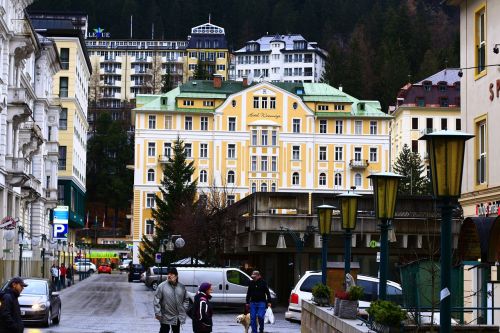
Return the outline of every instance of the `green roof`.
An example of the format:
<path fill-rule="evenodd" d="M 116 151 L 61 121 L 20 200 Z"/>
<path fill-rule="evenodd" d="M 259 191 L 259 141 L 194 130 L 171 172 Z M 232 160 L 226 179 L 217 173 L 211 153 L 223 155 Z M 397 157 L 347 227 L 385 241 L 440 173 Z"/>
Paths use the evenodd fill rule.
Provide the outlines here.
<path fill-rule="evenodd" d="M 215 99 L 223 99 L 227 98 L 227 95 L 225 94 L 209 93 L 186 93 L 182 92 L 176 97 L 183 98 L 196 98 Z"/>

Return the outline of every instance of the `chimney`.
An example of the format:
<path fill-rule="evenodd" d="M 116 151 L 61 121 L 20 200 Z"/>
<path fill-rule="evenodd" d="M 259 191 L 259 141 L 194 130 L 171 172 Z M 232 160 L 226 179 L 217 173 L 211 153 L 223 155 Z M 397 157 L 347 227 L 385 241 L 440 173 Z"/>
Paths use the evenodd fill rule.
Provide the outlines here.
<path fill-rule="evenodd" d="M 243 79 L 242 83 L 243 87 L 247 87 L 248 85 L 248 78 L 245 74 L 243 77 Z"/>
<path fill-rule="evenodd" d="M 343 88 L 342 84 L 340 84 L 338 90 L 342 92 L 343 92 Z"/>
<path fill-rule="evenodd" d="M 216 88 L 221 88 L 222 84 L 222 75 L 220 74 L 214 74 L 213 77 L 213 87 Z"/>

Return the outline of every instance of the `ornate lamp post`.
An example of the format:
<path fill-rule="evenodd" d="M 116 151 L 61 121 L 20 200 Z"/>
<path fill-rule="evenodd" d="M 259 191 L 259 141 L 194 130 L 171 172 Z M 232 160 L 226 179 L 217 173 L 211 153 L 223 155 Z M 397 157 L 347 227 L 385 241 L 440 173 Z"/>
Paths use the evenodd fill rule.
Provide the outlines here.
<path fill-rule="evenodd" d="M 461 187 L 465 149 L 465 142 L 474 136 L 461 132 L 443 130 L 424 135 L 419 139 L 427 141 L 427 150 L 429 154 L 432 180 L 432 185 L 435 198 L 441 200 L 441 290 L 440 313 L 440 332 L 445 333 L 451 332 L 451 298 L 450 294 L 451 278 L 451 234 L 452 212 L 461 193 Z"/>
<path fill-rule="evenodd" d="M 159 284 L 160 283 L 162 282 L 162 269 L 164 253 L 167 252 L 172 252 L 177 248 L 182 248 L 185 244 L 185 242 L 181 235 L 167 235 L 167 238 L 161 240 L 160 246 L 159 247 L 159 251 L 161 254 L 161 262 L 159 270 L 160 276 Z M 170 265 L 170 261 L 168 264 Z"/>
<path fill-rule="evenodd" d="M 19 276 L 22 276 L 22 258 L 24 242 L 24 230 L 23 226 L 19 225 L 18 230 L 18 236 L 19 254 Z"/>
<path fill-rule="evenodd" d="M 42 234 L 41 237 L 41 255 L 42 265 L 41 269 L 42 273 L 42 278 L 45 278 L 45 254 L 46 248 L 45 250 L 45 245 L 47 241 L 47 236 L 44 234 Z"/>
<path fill-rule="evenodd" d="M 332 216 L 332 212 L 335 207 L 328 205 L 322 205 L 317 207 L 318 216 L 319 224 L 319 231 L 321 235 L 322 239 L 322 284 L 326 285 L 327 256 L 328 244 L 328 237 L 331 231 Z"/>
<path fill-rule="evenodd" d="M 341 208 L 342 218 L 341 222 L 341 226 L 344 231 L 345 239 L 345 246 L 344 250 L 345 254 L 345 268 L 344 270 L 345 274 L 350 273 L 351 254 L 352 236 L 352 232 L 356 227 L 357 213 L 358 199 L 360 195 L 352 193 L 345 194 L 338 195 Z"/>
<path fill-rule="evenodd" d="M 381 249 L 380 254 L 380 262 L 379 295 L 379 299 L 386 300 L 387 296 L 387 287 L 388 253 L 388 231 L 390 226 L 390 222 L 394 217 L 396 200 L 398 187 L 401 177 L 400 175 L 389 172 L 383 172 L 381 173 L 373 174 L 368 177 L 372 180 L 374 195 L 375 212 L 376 218 L 381 220 L 380 226 L 381 230 L 380 245 Z"/>

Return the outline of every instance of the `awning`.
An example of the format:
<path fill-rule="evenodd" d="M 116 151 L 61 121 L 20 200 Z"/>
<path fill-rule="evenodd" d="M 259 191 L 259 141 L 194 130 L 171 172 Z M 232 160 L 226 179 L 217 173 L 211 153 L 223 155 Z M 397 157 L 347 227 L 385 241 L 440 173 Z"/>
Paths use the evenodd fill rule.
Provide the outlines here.
<path fill-rule="evenodd" d="M 477 260 L 479 257 L 483 263 L 499 261 L 500 252 L 500 217 L 467 217 L 464 221 L 460 229 L 458 247 L 458 254 L 462 260 Z"/>

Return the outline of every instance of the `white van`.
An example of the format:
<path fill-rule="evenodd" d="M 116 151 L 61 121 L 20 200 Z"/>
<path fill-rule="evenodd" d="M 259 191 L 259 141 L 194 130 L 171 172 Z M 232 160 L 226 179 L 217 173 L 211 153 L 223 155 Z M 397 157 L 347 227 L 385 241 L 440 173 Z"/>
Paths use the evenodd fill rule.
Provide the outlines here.
<path fill-rule="evenodd" d="M 211 303 L 215 306 L 233 307 L 245 304 L 248 286 L 251 279 L 246 273 L 236 268 L 220 267 L 221 268 L 205 267 L 177 267 L 180 282 L 186 286 L 191 301 L 194 301 L 194 297 L 201 283 L 208 282 L 212 285 L 212 296 Z M 273 303 L 276 303 L 276 293 L 270 289 L 271 298 Z"/>

